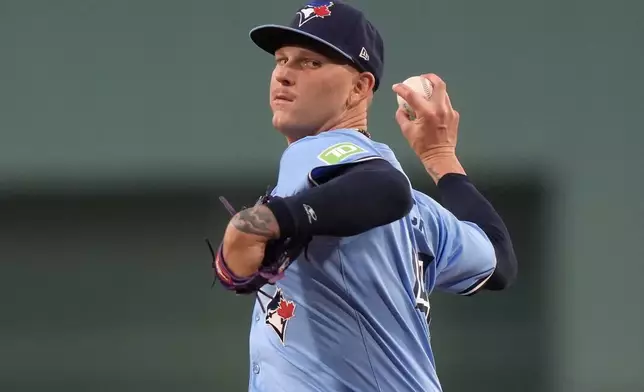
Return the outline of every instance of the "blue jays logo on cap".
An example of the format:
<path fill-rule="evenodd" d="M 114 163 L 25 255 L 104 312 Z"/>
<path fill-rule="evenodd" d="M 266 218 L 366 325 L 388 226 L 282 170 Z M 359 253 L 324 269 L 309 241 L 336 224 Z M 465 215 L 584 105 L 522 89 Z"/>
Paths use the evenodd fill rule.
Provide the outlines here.
<path fill-rule="evenodd" d="M 253 42 L 268 53 L 274 54 L 280 48 L 286 45 L 301 44 L 306 45 L 316 50 L 331 51 L 349 60 L 351 64 L 361 72 L 371 72 L 375 78 L 374 91 L 378 89 L 379 83 L 382 77 L 384 64 L 384 46 L 382 38 L 376 28 L 361 11 L 342 0 L 328 1 L 308 1 L 306 5 L 299 7 L 298 11 L 294 13 L 288 25 L 270 24 L 261 25 L 252 29 L 249 34 Z M 319 18 L 319 22 L 308 22 Z"/>
<path fill-rule="evenodd" d="M 323 18 L 331 15 L 331 11 L 330 9 L 334 3 L 332 2 L 312 2 L 307 5 L 298 12 L 299 18 L 299 27 L 300 27 L 310 20 L 317 18 Z"/>

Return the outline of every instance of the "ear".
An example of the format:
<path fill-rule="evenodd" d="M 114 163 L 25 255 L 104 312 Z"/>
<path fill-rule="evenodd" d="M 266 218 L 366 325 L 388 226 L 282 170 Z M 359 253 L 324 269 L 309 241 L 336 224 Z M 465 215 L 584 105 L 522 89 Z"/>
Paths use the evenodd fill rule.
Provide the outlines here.
<path fill-rule="evenodd" d="M 375 85 L 375 78 L 372 73 L 367 72 L 363 72 L 358 74 L 357 73 L 354 83 L 348 102 L 348 106 L 351 107 L 367 99 L 372 95 L 373 89 Z"/>
<path fill-rule="evenodd" d="M 355 93 L 359 94 L 363 97 L 367 97 L 373 90 L 375 85 L 375 77 L 369 72 L 363 72 L 358 75 L 358 79 L 354 87 Z"/>

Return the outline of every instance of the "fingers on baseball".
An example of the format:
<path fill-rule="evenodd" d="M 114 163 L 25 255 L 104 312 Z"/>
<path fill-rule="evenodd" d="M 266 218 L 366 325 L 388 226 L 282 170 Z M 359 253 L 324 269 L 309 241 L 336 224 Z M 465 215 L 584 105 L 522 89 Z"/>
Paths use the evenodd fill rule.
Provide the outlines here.
<path fill-rule="evenodd" d="M 457 120 L 459 115 L 453 108 L 447 90 L 446 83 L 439 77 L 435 74 L 429 73 L 420 75 L 429 80 L 433 87 L 433 91 L 431 96 L 428 100 L 422 95 L 404 84 L 399 84 L 394 86 L 393 90 L 405 100 L 418 117 L 445 119 L 449 117 L 456 117 Z M 404 124 L 411 121 L 407 112 L 399 107 L 396 113 L 396 118 L 399 124 Z"/>
<path fill-rule="evenodd" d="M 406 101 L 413 111 L 416 112 L 426 104 L 427 100 L 419 93 L 415 91 L 405 84 L 400 83 L 393 86 L 393 91 L 395 92 Z"/>
<path fill-rule="evenodd" d="M 399 107 L 396 112 L 395 114 L 395 118 L 398 123 L 401 127 L 404 127 L 407 123 L 411 121 L 409 114 L 403 107 Z"/>
<path fill-rule="evenodd" d="M 453 107 L 448 93 L 446 84 L 440 77 L 432 73 L 424 74 L 422 76 L 429 80 L 433 86 L 433 93 L 429 100 L 431 102 L 436 104 L 428 115 L 435 116 L 440 118 L 451 117 L 458 119 L 459 115 L 457 111 Z"/>
<path fill-rule="evenodd" d="M 421 75 L 430 81 L 429 82 L 432 84 L 432 94 L 429 100 L 431 103 L 435 103 L 439 105 L 443 105 L 445 100 L 445 94 L 447 93 L 446 89 L 447 90 L 445 82 L 435 74 L 429 73 L 431 74 L 427 74 Z"/>
<path fill-rule="evenodd" d="M 434 91 L 439 91 L 439 92 L 447 90 L 446 89 L 446 83 L 437 75 L 433 73 L 422 74 L 421 76 L 429 80 L 432 85 Z"/>

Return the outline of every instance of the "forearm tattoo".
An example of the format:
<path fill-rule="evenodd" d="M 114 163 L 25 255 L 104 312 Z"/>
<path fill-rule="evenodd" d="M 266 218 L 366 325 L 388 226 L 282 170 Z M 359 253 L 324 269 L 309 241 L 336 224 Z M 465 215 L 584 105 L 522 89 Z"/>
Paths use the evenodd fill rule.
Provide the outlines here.
<path fill-rule="evenodd" d="M 246 209 L 241 211 L 234 217 L 232 222 L 234 227 L 245 233 L 257 235 L 269 238 L 274 237 L 276 224 L 273 214 L 269 209 L 261 206 L 257 206 L 252 208 Z"/>

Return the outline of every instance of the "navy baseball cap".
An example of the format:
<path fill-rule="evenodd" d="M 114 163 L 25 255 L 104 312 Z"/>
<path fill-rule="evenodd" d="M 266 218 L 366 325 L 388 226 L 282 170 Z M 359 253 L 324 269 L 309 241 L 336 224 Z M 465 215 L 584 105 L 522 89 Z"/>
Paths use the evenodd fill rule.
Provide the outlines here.
<path fill-rule="evenodd" d="M 330 53 L 334 53 L 346 59 L 359 71 L 372 73 L 375 78 L 374 91 L 378 88 L 383 71 L 384 63 L 384 47 L 382 38 L 377 30 L 367 19 L 361 11 L 341 1 L 328 2 L 314 1 L 301 8 L 296 14 L 289 25 L 268 24 L 255 27 L 249 33 L 251 40 L 262 49 L 269 53 L 274 54 L 276 50 L 286 45 L 304 45 Z"/>

